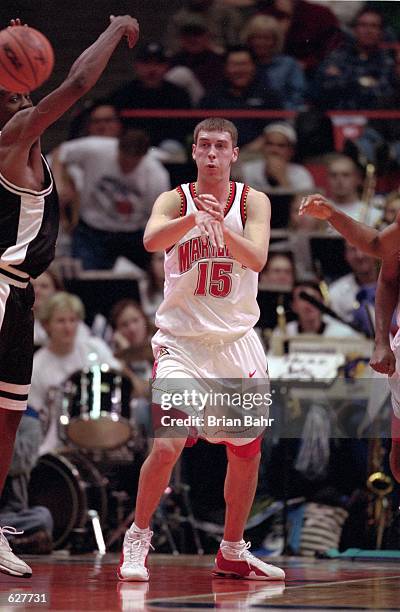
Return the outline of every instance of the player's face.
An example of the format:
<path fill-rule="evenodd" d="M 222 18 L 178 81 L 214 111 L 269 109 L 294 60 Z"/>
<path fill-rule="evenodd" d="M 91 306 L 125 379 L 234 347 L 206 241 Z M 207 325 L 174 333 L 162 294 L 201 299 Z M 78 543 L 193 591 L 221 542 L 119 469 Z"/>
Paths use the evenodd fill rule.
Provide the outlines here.
<path fill-rule="evenodd" d="M 239 151 L 238 147 L 233 146 L 231 135 L 227 132 L 223 131 L 206 131 L 200 130 L 197 139 L 197 143 L 193 145 L 193 149 L 192 154 L 197 166 L 199 173 L 208 178 L 214 177 L 220 179 L 229 174 L 231 165 L 237 160 Z"/>
<path fill-rule="evenodd" d="M 0 123 L 2 126 L 18 112 L 25 109 L 33 106 L 33 104 L 29 93 L 22 94 L 10 92 L 4 89 L 0 88 Z"/>
<path fill-rule="evenodd" d="M 116 323 L 116 330 L 129 342 L 130 346 L 140 346 L 145 342 L 147 334 L 147 328 L 146 321 L 141 312 L 131 305 L 129 305 L 120 314 Z"/>
<path fill-rule="evenodd" d="M 75 340 L 80 319 L 76 313 L 72 310 L 67 308 L 56 308 L 53 313 L 50 319 L 46 324 L 45 327 L 53 346 L 61 348 L 72 348 Z"/>

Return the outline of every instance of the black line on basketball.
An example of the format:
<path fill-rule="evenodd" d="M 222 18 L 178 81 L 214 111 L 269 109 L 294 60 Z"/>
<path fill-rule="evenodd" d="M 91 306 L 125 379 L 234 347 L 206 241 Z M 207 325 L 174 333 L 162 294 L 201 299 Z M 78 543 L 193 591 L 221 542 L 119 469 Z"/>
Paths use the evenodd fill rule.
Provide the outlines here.
<path fill-rule="evenodd" d="M 34 65 L 32 64 L 31 60 L 27 51 L 19 39 L 18 36 L 14 35 L 12 31 L 12 26 L 8 31 L 9 33 L 12 37 L 18 44 L 28 62 L 32 72 L 33 77 L 35 82 L 34 87 L 38 87 L 37 77 Z M 33 86 L 32 88 L 29 89 L 33 89 Z"/>
<path fill-rule="evenodd" d="M 18 82 L 25 87 L 26 87 L 26 82 L 19 79 L 12 73 L 9 70 L 7 66 L 7 65 L 4 64 L 1 59 L 1 53 L 0 55 L 0 63 L 2 67 L 9 75 L 12 78 L 16 81 Z M 1 46 L 1 42 L 0 44 Z"/>

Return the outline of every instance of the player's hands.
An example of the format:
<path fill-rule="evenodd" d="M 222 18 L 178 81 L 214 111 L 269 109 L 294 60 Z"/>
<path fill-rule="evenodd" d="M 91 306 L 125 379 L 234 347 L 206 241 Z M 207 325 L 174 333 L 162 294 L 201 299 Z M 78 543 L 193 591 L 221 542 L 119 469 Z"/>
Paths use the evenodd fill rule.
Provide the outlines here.
<path fill-rule="evenodd" d="M 110 15 L 110 22 L 118 24 L 124 26 L 124 35 L 127 39 L 129 48 L 133 48 L 136 44 L 138 40 L 139 36 L 139 25 L 138 21 L 134 18 L 128 15 L 122 16 L 118 16 Z"/>
<path fill-rule="evenodd" d="M 25 25 L 27 28 L 27 24 L 22 24 L 20 18 L 14 18 L 16 19 L 11 19 L 10 22 L 9 26 L 11 27 Z"/>
<path fill-rule="evenodd" d="M 219 221 L 223 221 L 224 215 L 223 217 L 224 205 L 216 199 L 214 195 L 210 194 L 202 194 L 194 198 L 194 201 L 197 207 L 201 210 L 208 213 L 212 216 Z"/>
<path fill-rule="evenodd" d="M 214 248 L 224 248 L 224 240 L 222 224 L 221 222 L 216 220 L 209 212 L 197 211 L 195 214 L 195 224 L 200 230 L 203 244 L 207 244 L 208 240 Z"/>
<path fill-rule="evenodd" d="M 370 366 L 376 371 L 391 376 L 395 373 L 396 360 L 395 356 L 389 345 L 378 345 L 376 346 L 370 361 Z"/>
<path fill-rule="evenodd" d="M 299 209 L 299 216 L 308 215 L 318 219 L 325 220 L 329 220 L 332 216 L 335 210 L 334 207 L 326 198 L 319 194 L 314 194 L 303 198 L 302 202 Z"/>

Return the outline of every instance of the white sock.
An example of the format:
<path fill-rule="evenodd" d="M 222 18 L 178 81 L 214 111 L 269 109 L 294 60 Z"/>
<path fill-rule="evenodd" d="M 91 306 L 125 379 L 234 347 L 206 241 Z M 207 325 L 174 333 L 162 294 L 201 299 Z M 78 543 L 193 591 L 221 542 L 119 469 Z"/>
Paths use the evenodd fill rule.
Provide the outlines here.
<path fill-rule="evenodd" d="M 150 530 L 149 526 L 143 529 L 140 528 L 133 522 L 130 528 L 130 531 L 133 531 L 140 534 L 147 534 Z"/>
<path fill-rule="evenodd" d="M 240 541 L 235 542 L 227 541 L 223 539 L 221 542 L 220 547 L 228 546 L 232 548 L 236 548 L 238 549 L 242 548 L 242 547 L 245 542 L 243 539 Z"/>
<path fill-rule="evenodd" d="M 245 545 L 245 541 L 243 539 L 237 542 L 233 542 L 222 540 L 220 546 L 223 557 L 228 560 L 234 561 L 240 559 L 239 555 L 243 550 L 243 546 Z"/>

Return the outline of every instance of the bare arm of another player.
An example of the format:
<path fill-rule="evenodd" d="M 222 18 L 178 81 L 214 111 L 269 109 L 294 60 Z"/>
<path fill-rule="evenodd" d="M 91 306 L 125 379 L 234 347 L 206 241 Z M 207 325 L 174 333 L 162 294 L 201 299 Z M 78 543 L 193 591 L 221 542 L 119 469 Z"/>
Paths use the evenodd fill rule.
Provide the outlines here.
<path fill-rule="evenodd" d="M 375 345 L 375 349 L 370 362 L 372 368 L 377 371 L 383 373 L 387 373 L 390 377 L 395 371 L 396 360 L 390 346 L 389 336 L 391 323 L 394 310 L 398 301 L 399 291 L 399 271 L 398 253 L 388 258 L 384 258 L 382 264 L 377 286 L 375 304 L 375 318 L 376 322 Z"/>
<path fill-rule="evenodd" d="M 369 226 L 355 220 L 344 213 L 338 210 L 325 198 L 319 194 L 314 194 L 304 198 L 299 211 L 299 215 L 308 215 L 319 219 L 326 220 L 350 243 L 362 251 L 374 257 L 390 257 L 391 254 L 397 252 L 400 239 L 400 215 L 398 215 L 395 222 L 380 232 Z"/>
<path fill-rule="evenodd" d="M 267 260 L 270 235 L 270 215 L 271 213 L 270 202 L 266 195 L 263 193 L 250 189 L 247 199 L 247 217 L 243 237 L 224 226 L 223 230 L 225 242 L 232 256 L 243 265 L 259 273 L 264 267 Z"/>
<path fill-rule="evenodd" d="M 19 143 L 25 143 L 29 145 L 36 141 L 46 128 L 56 121 L 61 116 L 80 98 L 93 87 L 106 67 L 111 56 L 121 39 L 126 35 L 130 47 L 134 46 L 138 37 L 139 28 L 137 20 L 127 15 L 126 16 L 110 17 L 111 23 L 107 28 L 91 46 L 82 53 L 72 66 L 66 79 L 59 87 L 44 98 L 34 107 L 20 111 L 8 123 L 1 136 L 3 145 L 12 145 L 18 139 Z"/>
<path fill-rule="evenodd" d="M 165 192 L 158 197 L 155 203 L 144 233 L 144 245 L 147 251 L 152 252 L 161 251 L 170 248 L 175 244 L 190 230 L 197 225 L 205 239 L 209 236 L 211 243 L 215 246 L 223 247 L 223 243 L 222 230 L 220 225 L 210 213 L 201 211 L 180 217 L 181 199 L 176 189 L 171 191 Z"/>

